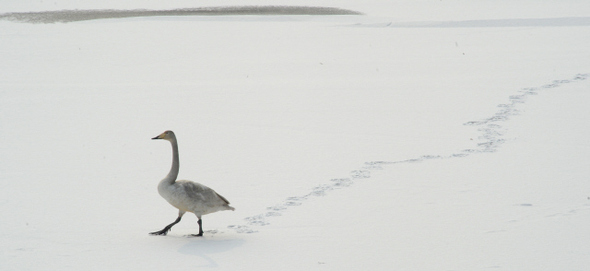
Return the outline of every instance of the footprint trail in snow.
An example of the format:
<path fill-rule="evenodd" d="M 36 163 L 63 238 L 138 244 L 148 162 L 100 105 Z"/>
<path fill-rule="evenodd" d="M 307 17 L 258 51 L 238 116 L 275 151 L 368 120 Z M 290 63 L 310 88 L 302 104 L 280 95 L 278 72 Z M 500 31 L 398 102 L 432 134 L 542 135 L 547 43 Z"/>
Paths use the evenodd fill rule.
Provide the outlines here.
<path fill-rule="evenodd" d="M 234 230 L 238 233 L 255 233 L 259 227 L 265 226 L 270 224 L 270 220 L 274 217 L 280 216 L 288 209 L 302 204 L 307 200 L 313 197 L 324 196 L 330 191 L 351 186 L 356 180 L 367 179 L 371 177 L 371 172 L 375 170 L 381 170 L 386 165 L 421 162 L 433 159 L 441 159 L 460 158 L 475 154 L 486 153 L 491 153 L 498 150 L 506 140 L 503 136 L 506 132 L 502 124 L 508 121 L 511 117 L 519 114 L 518 107 L 526 102 L 527 98 L 532 95 L 538 95 L 539 92 L 545 89 L 551 89 L 559 87 L 563 85 L 582 81 L 590 78 L 590 73 L 578 74 L 571 79 L 561 80 L 556 80 L 551 83 L 538 87 L 522 88 L 517 94 L 509 96 L 508 102 L 497 106 L 500 109 L 492 116 L 483 120 L 471 121 L 464 123 L 464 125 L 476 127 L 480 134 L 479 139 L 483 141 L 471 149 L 465 149 L 452 154 L 443 156 L 439 155 L 425 155 L 415 158 L 397 161 L 375 161 L 367 162 L 359 169 L 351 171 L 349 177 L 333 179 L 328 183 L 322 184 L 312 188 L 310 192 L 304 195 L 288 197 L 282 202 L 266 208 L 266 210 L 260 214 L 244 218 L 246 224 L 240 225 L 231 225 L 227 227 Z"/>

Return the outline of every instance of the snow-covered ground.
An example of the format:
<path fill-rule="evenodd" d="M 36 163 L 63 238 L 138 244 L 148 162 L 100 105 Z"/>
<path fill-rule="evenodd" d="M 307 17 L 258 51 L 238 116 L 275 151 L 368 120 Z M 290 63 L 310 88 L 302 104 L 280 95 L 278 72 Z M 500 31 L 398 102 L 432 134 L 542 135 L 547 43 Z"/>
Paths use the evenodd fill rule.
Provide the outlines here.
<path fill-rule="evenodd" d="M 329 16 L 159 16 L 33 24 L 3 17 L 0 27 L 0 270 L 179 270 L 199 268 L 220 270 L 586 270 L 590 263 L 590 144 L 586 138 L 590 131 L 590 4 L 583 1 L 299 1 L 100 1 L 26 1 L 4 0 L 0 13 L 103 9 L 158 10 L 219 6 L 274 5 L 333 7 L 361 12 L 365 15 Z M 180 178 L 203 182 L 230 200 L 236 210 L 203 216 L 204 238 L 187 237 L 198 230 L 195 217 L 189 214 L 164 237 L 147 235 L 173 221 L 178 213 L 158 195 L 156 185 L 168 172 L 172 157 L 169 143 L 149 139 L 168 129 L 175 130 L 180 146 Z"/>

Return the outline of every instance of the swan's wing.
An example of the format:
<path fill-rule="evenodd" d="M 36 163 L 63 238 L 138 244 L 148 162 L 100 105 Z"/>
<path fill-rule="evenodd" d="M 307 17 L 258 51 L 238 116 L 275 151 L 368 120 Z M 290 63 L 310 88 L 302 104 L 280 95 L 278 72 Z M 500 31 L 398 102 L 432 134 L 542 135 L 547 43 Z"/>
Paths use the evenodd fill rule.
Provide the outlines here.
<path fill-rule="evenodd" d="M 229 205 L 230 203 L 228 200 L 219 194 L 215 192 L 214 192 L 217 196 L 227 204 Z"/>
<path fill-rule="evenodd" d="M 185 195 L 194 200 L 202 201 L 206 201 L 207 200 L 206 196 L 207 192 L 211 189 L 203 185 L 190 181 L 184 180 L 180 180 L 176 182 L 176 183 L 181 186 L 184 191 Z"/>
<path fill-rule="evenodd" d="M 218 204 L 229 204 L 229 201 L 222 196 L 218 194 L 212 189 L 206 186 L 196 182 L 188 181 L 182 180 L 184 181 L 176 181 L 182 185 L 187 195 L 191 198 L 202 202 L 208 205 L 213 204 L 213 205 Z"/>

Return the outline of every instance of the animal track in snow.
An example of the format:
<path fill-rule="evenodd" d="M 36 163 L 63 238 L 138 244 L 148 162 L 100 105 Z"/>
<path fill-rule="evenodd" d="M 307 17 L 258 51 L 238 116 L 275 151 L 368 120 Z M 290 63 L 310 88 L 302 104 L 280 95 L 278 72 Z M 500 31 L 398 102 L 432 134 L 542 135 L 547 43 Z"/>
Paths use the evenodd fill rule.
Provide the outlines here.
<path fill-rule="evenodd" d="M 284 212 L 290 208 L 302 205 L 308 199 L 314 197 L 322 197 L 331 191 L 351 186 L 355 181 L 367 179 L 371 178 L 371 172 L 377 170 L 382 170 L 383 166 L 404 163 L 415 163 L 435 159 L 463 158 L 470 155 L 484 153 L 492 153 L 498 150 L 507 140 L 503 137 L 506 131 L 501 124 L 510 120 L 510 118 L 520 113 L 517 107 L 525 103 L 529 96 L 536 95 L 544 89 L 550 89 L 559 87 L 563 85 L 580 81 L 590 78 L 590 74 L 577 74 L 574 78 L 565 80 L 556 80 L 548 84 L 538 87 L 524 88 L 520 90 L 518 94 L 509 96 L 509 102 L 497 105 L 499 109 L 495 114 L 486 119 L 467 122 L 463 125 L 476 127 L 480 134 L 479 139 L 484 142 L 477 143 L 475 147 L 471 149 L 465 149 L 447 156 L 435 155 L 424 155 L 416 158 L 412 158 L 398 161 L 376 161 L 366 162 L 362 168 L 351 171 L 348 178 L 341 178 L 333 179 L 328 183 L 319 185 L 312 188 L 310 192 L 304 195 L 288 197 L 281 203 L 267 208 L 266 212 L 245 218 L 246 225 L 232 225 L 228 227 L 239 233 L 253 233 L 258 232 L 253 227 L 265 226 L 270 224 L 269 219 L 274 217 L 281 216 Z"/>
<path fill-rule="evenodd" d="M 496 107 L 501 108 L 491 117 L 483 120 L 466 122 L 464 125 L 480 127 L 477 130 L 482 133 L 479 138 L 486 140 L 483 142 L 478 144 L 476 149 L 462 150 L 468 154 L 487 152 L 495 152 L 506 140 L 502 137 L 505 132 L 500 124 L 500 123 L 508 121 L 511 117 L 520 113 L 517 107 L 521 104 L 525 103 L 529 96 L 538 95 L 539 90 L 546 89 L 555 88 L 562 85 L 588 79 L 590 74 L 577 74 L 574 78 L 567 80 L 555 80 L 551 83 L 538 87 L 524 88 L 519 91 L 519 94 L 509 96 L 509 103 L 501 104 Z"/>

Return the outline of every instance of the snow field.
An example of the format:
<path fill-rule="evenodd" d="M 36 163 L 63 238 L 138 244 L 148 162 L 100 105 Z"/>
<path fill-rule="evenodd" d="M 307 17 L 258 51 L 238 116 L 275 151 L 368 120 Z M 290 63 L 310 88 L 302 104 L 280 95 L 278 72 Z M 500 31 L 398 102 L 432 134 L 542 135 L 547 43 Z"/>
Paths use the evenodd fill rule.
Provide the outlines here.
<path fill-rule="evenodd" d="M 588 75 L 588 26 L 558 27 L 543 24 L 529 27 L 407 27 L 381 15 L 361 17 L 290 17 L 142 18 L 37 25 L 0 21 L 0 141 L 0 178 L 1 238 L 0 270 L 102 270 L 207 268 L 222 270 L 380 269 L 401 270 L 583 270 L 587 266 L 588 174 Z M 146 235 L 173 221 L 177 212 L 158 196 L 155 186 L 170 168 L 170 145 L 149 140 L 168 128 L 178 135 L 181 162 L 180 177 L 205 183 L 229 199 L 237 210 L 204 216 L 205 238 L 188 238 L 196 229 L 196 219 L 188 215 L 164 238 Z M 477 6 L 473 15 L 427 18 L 406 12 L 409 21 L 530 18 L 545 15 L 547 3 L 517 17 L 508 13 L 495 15 L 482 4 Z M 554 16 L 577 16 L 554 5 Z M 366 7 L 379 11 L 379 3 Z M 485 148 L 491 140 L 500 144 Z M 527 6 L 527 0 L 512 5 Z M 351 2 L 342 8 L 360 6 Z"/>

